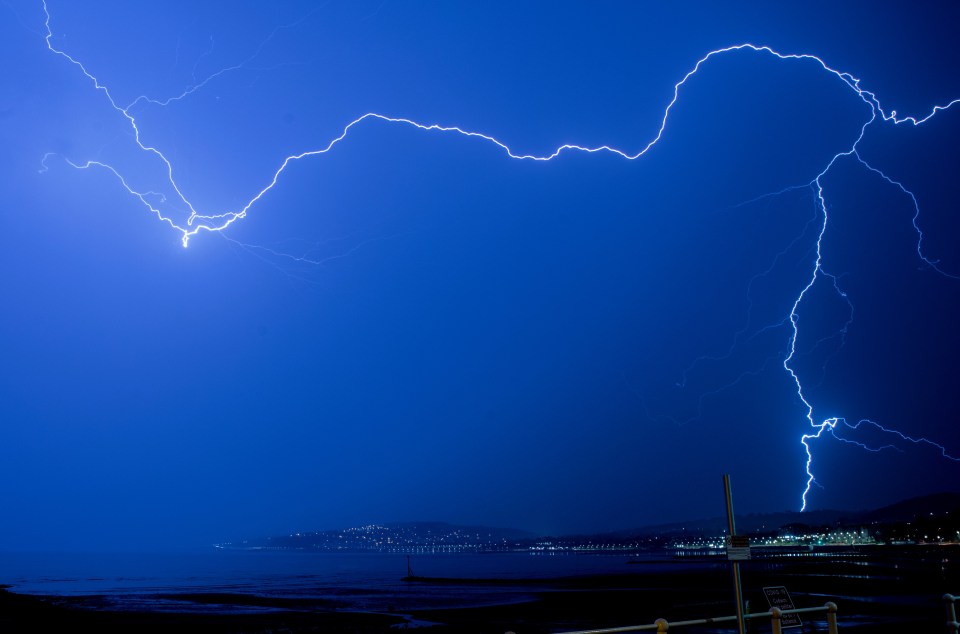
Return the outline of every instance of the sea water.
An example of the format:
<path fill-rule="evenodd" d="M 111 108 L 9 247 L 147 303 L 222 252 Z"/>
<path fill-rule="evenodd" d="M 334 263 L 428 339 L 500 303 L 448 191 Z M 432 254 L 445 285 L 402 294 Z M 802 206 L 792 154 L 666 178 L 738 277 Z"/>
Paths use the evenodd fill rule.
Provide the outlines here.
<path fill-rule="evenodd" d="M 635 566 L 627 565 L 636 555 L 559 553 L 555 554 L 505 553 L 417 554 L 409 559 L 416 576 L 445 579 L 439 584 L 402 581 L 407 572 L 407 555 L 397 553 L 322 553 L 287 551 L 215 551 L 177 554 L 0 554 L 0 581 L 16 593 L 73 597 L 97 597 L 97 606 L 115 609 L 218 611 L 255 611 L 272 609 L 269 605 L 250 606 L 241 601 L 197 601 L 198 595 L 223 596 L 245 595 L 265 598 L 328 601 L 339 609 L 383 611 L 489 605 L 528 600 L 552 580 L 565 577 L 638 572 Z M 676 564 L 666 554 L 647 556 L 643 572 L 675 568 Z M 473 583 L 477 580 L 495 580 L 497 583 Z"/>

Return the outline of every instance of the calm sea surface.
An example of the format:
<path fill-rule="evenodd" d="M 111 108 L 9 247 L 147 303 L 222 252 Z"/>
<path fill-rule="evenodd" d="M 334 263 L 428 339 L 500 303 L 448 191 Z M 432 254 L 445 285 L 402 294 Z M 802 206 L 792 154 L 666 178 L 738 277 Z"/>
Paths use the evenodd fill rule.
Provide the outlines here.
<path fill-rule="evenodd" d="M 360 553 L 315 553 L 264 551 L 215 551 L 181 555 L 74 554 L 52 555 L 30 554 L 0 554 L 0 584 L 8 584 L 15 593 L 70 596 L 98 596 L 100 606 L 118 609 L 248 611 L 275 609 L 268 606 L 239 605 L 230 600 L 197 602 L 195 596 L 179 598 L 169 595 L 253 595 L 266 598 L 332 601 L 344 609 L 369 610 L 404 610 L 425 608 L 474 606 L 526 600 L 538 587 L 536 581 L 568 576 L 636 572 L 636 566 L 627 566 L 630 555 L 512 553 L 415 555 L 410 559 L 415 575 L 432 577 L 506 580 L 492 585 L 451 582 L 437 585 L 402 582 L 407 570 L 406 554 Z M 665 553 L 662 559 L 653 555 L 643 569 L 676 568 Z"/>
<path fill-rule="evenodd" d="M 559 554 L 505 553 L 475 554 L 417 554 L 410 557 L 414 575 L 435 579 L 429 583 L 401 581 L 407 573 L 407 556 L 403 554 L 209 550 L 188 554 L 129 555 L 125 554 L 0 554 L 0 582 L 18 593 L 56 596 L 56 601 L 93 609 L 248 614 L 290 609 L 301 611 L 362 611 L 404 615 L 410 625 L 427 624 L 409 616 L 419 610 L 508 604 L 534 599 L 541 591 L 564 591 L 558 578 L 597 575 L 655 575 L 665 571 L 725 572 L 729 565 L 723 558 L 708 560 L 698 556 L 674 558 L 673 553 Z M 938 624 L 943 613 L 942 594 L 960 589 L 960 547 L 826 548 L 812 552 L 776 552 L 763 554 L 750 563 L 747 572 L 754 580 L 773 573 L 777 586 L 787 582 L 798 605 L 819 606 L 829 599 L 843 606 L 843 623 L 869 625 L 891 618 L 889 612 Z M 803 621 L 825 629 L 822 615 Z M 758 586 L 753 589 L 755 601 L 762 605 Z M 703 630 L 724 633 L 730 629 Z"/>
<path fill-rule="evenodd" d="M 681 570 L 693 572 L 727 568 L 724 559 L 708 561 L 698 557 L 675 559 L 671 553 L 562 554 L 500 553 L 478 554 L 417 554 L 410 557 L 414 575 L 445 580 L 437 583 L 403 582 L 408 562 L 405 554 L 210 550 L 187 554 L 130 555 L 126 554 L 0 554 L 0 581 L 16 593 L 59 596 L 91 607 L 123 610 L 237 612 L 243 613 L 286 609 L 328 609 L 403 613 L 420 609 L 493 605 L 529 600 L 538 592 L 558 587 L 550 581 L 565 577 L 611 574 L 647 574 Z M 835 598 L 888 603 L 939 601 L 944 592 L 955 592 L 960 582 L 960 550 L 956 547 L 906 547 L 900 548 L 830 549 L 813 553 L 786 553 L 753 561 L 747 571 L 757 574 L 772 570 L 780 574 L 821 580 L 827 594 Z M 807 601 L 819 602 L 827 595 L 812 593 Z M 485 583 L 471 580 L 497 580 Z"/>

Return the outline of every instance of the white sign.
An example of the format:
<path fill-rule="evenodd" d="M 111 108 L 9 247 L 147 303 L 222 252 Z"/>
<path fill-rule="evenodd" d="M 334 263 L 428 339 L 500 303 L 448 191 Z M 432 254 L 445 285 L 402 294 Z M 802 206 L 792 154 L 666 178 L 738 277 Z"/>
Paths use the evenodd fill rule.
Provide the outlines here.
<path fill-rule="evenodd" d="M 784 610 L 796 609 L 787 589 L 783 586 L 775 587 L 764 587 L 763 591 L 771 608 L 775 607 Z M 783 629 L 788 628 L 801 627 L 802 623 L 798 614 L 787 614 L 781 616 L 780 622 Z"/>

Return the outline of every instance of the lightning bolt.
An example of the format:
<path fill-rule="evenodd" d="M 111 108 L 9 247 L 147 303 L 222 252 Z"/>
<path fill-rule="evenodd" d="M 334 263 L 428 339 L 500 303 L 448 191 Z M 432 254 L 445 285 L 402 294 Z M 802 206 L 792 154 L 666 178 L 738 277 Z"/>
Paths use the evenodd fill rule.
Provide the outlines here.
<path fill-rule="evenodd" d="M 816 186 L 817 196 L 822 217 L 822 223 L 816 243 L 816 256 L 812 275 L 794 302 L 788 318 L 792 329 L 789 345 L 789 351 L 782 365 L 794 382 L 798 396 L 806 409 L 806 417 L 814 432 L 802 435 L 801 440 L 807 457 L 805 467 L 807 481 L 801 496 L 801 511 L 806 510 L 809 492 L 816 481 L 812 468 L 813 456 L 810 445 L 811 440 L 820 439 L 825 432 L 838 439 L 855 444 L 864 449 L 875 451 L 890 447 L 872 448 L 864 444 L 840 437 L 836 433 L 837 426 L 842 423 L 847 428 L 855 430 L 862 424 L 868 424 L 913 443 L 930 445 L 940 450 L 943 457 L 956 461 L 943 446 L 925 438 L 915 439 L 895 430 L 887 429 L 872 421 L 861 421 L 855 425 L 850 425 L 841 418 L 829 418 L 819 423 L 815 422 L 813 407 L 806 397 L 800 378 L 791 363 L 796 355 L 796 344 L 799 333 L 798 309 L 808 293 L 821 278 L 829 279 L 837 294 L 846 301 L 850 309 L 850 317 L 842 329 L 844 336 L 852 321 L 853 304 L 840 286 L 838 278 L 825 270 L 823 264 L 822 241 L 827 229 L 829 214 L 821 180 L 840 158 L 852 156 L 865 167 L 899 189 L 911 199 L 915 211 L 912 222 L 917 235 L 917 254 L 922 261 L 943 276 L 957 279 L 956 275 L 946 272 L 924 254 L 922 249 L 923 233 L 918 224 L 920 210 L 915 195 L 903 185 L 869 164 L 858 154 L 857 149 L 869 126 L 877 119 L 878 113 L 885 120 L 896 124 L 905 123 L 919 125 L 928 120 L 938 112 L 956 104 L 959 100 L 954 100 L 946 107 L 935 107 L 929 115 L 921 119 L 910 117 L 897 119 L 894 112 L 884 114 L 879 104 L 871 93 L 858 89 L 861 95 L 874 109 L 871 119 L 861 128 L 861 133 L 851 148 L 834 156 L 825 168 L 812 182 Z"/>
<path fill-rule="evenodd" d="M 947 459 L 960 462 L 941 445 L 925 438 L 914 438 L 865 419 L 853 425 L 836 416 L 817 423 L 813 406 L 806 396 L 803 384 L 793 364 L 797 356 L 797 340 L 800 330 L 798 310 L 816 284 L 825 280 L 849 307 L 849 318 L 837 334 L 843 339 L 853 319 L 853 304 L 843 289 L 839 278 L 825 269 L 822 244 L 829 222 L 828 206 L 822 180 L 840 160 L 853 159 L 910 198 L 914 211 L 912 222 L 917 235 L 917 255 L 931 269 L 946 277 L 958 279 L 960 275 L 943 270 L 938 262 L 927 257 L 923 250 L 923 233 L 919 225 L 920 208 L 915 195 L 903 185 L 863 159 L 857 151 L 869 128 L 879 123 L 919 126 L 959 103 L 960 98 L 933 107 L 924 116 L 899 116 L 896 111 L 884 109 L 876 95 L 861 85 L 861 80 L 849 73 L 833 68 L 817 55 L 806 53 L 781 53 L 768 46 L 743 43 L 713 50 L 702 56 L 674 86 L 672 97 L 665 108 L 656 135 L 638 150 L 631 152 L 608 145 L 590 146 L 566 143 L 543 155 L 520 153 L 493 136 L 451 125 L 419 122 L 408 118 L 368 112 L 347 123 L 340 134 L 322 146 L 286 156 L 263 187 L 243 205 L 236 209 L 217 213 L 197 210 L 176 182 L 174 166 L 160 149 L 144 142 L 133 108 L 142 102 L 162 107 L 187 98 L 221 75 L 242 68 L 256 58 L 266 43 L 281 29 L 296 25 L 301 21 L 279 27 L 244 61 L 222 69 L 193 84 L 177 95 L 163 99 L 140 96 L 125 106 L 120 105 L 107 86 L 80 61 L 54 45 L 50 14 L 45 0 L 41 0 L 43 10 L 46 48 L 76 67 L 103 96 L 110 107 L 125 120 L 140 151 L 160 161 L 178 204 L 182 204 L 189 213 L 182 223 L 164 211 L 164 205 L 170 202 L 164 195 L 153 191 L 138 191 L 118 169 L 104 162 L 63 160 L 76 169 L 103 169 L 113 174 L 123 188 L 178 234 L 183 247 L 187 247 L 192 238 L 202 232 L 221 233 L 243 218 L 278 185 L 285 170 L 293 163 L 330 152 L 360 126 L 379 124 L 408 126 L 429 133 L 455 134 L 496 146 L 511 160 L 548 162 L 567 152 L 614 154 L 629 162 L 640 159 L 660 142 L 685 85 L 715 58 L 740 53 L 769 56 L 785 63 L 812 64 L 842 83 L 868 107 L 870 113 L 860 128 L 859 134 L 849 147 L 831 157 L 823 169 L 808 182 L 770 195 L 776 196 L 792 189 L 809 187 L 816 193 L 816 227 L 815 258 L 807 281 L 796 297 L 788 314 L 780 322 L 766 326 L 756 333 L 785 326 L 789 327 L 787 350 L 781 364 L 795 386 L 797 396 L 804 407 L 811 431 L 802 435 L 800 441 L 806 454 L 806 485 L 801 496 L 801 511 L 806 509 L 811 488 L 815 483 L 811 443 L 826 434 L 869 451 L 900 448 L 896 443 L 875 447 L 844 437 L 842 431 L 856 431 L 862 426 L 872 427 L 903 442 L 934 447 Z M 314 264 L 320 262 L 230 240 L 239 246 Z M 735 334 L 730 354 L 747 332 L 743 330 Z M 47 171 L 51 153 L 43 156 L 41 172 Z M 726 389 L 740 380 L 747 372 L 719 390 Z M 762 276 L 772 272 L 772 266 Z"/>

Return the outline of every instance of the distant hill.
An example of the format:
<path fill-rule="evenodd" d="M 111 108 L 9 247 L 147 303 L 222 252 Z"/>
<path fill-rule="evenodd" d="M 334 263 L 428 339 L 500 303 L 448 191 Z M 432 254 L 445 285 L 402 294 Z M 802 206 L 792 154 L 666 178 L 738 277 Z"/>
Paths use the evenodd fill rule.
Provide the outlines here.
<path fill-rule="evenodd" d="M 482 526 L 458 525 L 437 521 L 420 521 L 418 522 L 405 522 L 387 523 L 382 525 L 390 529 L 413 530 L 420 532 L 428 531 L 438 534 L 443 534 L 455 532 L 475 535 L 497 540 L 515 540 L 532 539 L 537 536 L 533 533 L 519 529 Z"/>
<path fill-rule="evenodd" d="M 837 524 L 852 516 L 850 512 L 831 510 L 819 510 L 803 512 L 786 512 L 740 515 L 736 516 L 736 529 L 739 534 L 760 533 L 774 531 L 781 527 L 793 524 L 805 524 L 817 526 Z M 701 534 L 706 535 L 718 535 L 726 532 L 728 525 L 726 516 L 653 525 L 607 533 L 603 536 L 621 539 L 634 536 L 641 537 L 655 536 L 666 537 Z"/>
<path fill-rule="evenodd" d="M 859 514 L 859 521 L 864 522 L 876 522 L 885 523 L 913 521 L 923 516 L 936 515 L 943 515 L 960 510 L 960 492 L 945 492 L 911 498 L 882 508 Z"/>
<path fill-rule="evenodd" d="M 528 545 L 545 538 L 523 530 L 480 526 L 466 526 L 434 521 L 377 524 L 326 531 L 301 532 L 289 535 L 269 537 L 217 545 L 229 549 L 271 549 L 328 551 L 358 550 L 395 551 L 472 552 L 506 550 L 524 544 Z M 825 510 L 742 515 L 736 518 L 737 532 L 744 535 L 774 533 L 786 526 L 826 527 L 831 528 L 915 522 L 949 515 L 960 518 L 960 492 L 944 492 L 911 498 L 879 509 L 853 512 L 849 511 Z M 646 541 L 686 536 L 716 536 L 726 532 L 727 522 L 725 516 L 655 525 L 593 535 L 549 536 L 553 539 L 610 542 Z"/>
<path fill-rule="evenodd" d="M 769 532 L 788 525 L 828 526 L 849 526 L 876 523 L 910 522 L 920 517 L 932 515 L 940 516 L 960 510 L 960 492 L 944 492 L 935 494 L 914 497 L 879 509 L 858 511 L 822 510 L 736 515 L 737 532 L 743 534 Z M 717 535 L 726 532 L 727 526 L 726 516 L 653 525 L 607 533 L 601 536 L 617 539 L 622 539 L 635 536 L 675 536 L 685 534 Z"/>
<path fill-rule="evenodd" d="M 218 548 L 252 550 L 258 549 L 323 551 L 327 552 L 350 551 L 406 552 L 423 550 L 433 552 L 464 552 L 493 551 L 512 548 L 518 543 L 533 540 L 535 535 L 517 529 L 456 525 L 443 522 L 407 522 L 403 523 L 373 524 L 336 530 L 299 532 L 294 534 L 245 540 L 241 542 L 217 544 Z"/>

